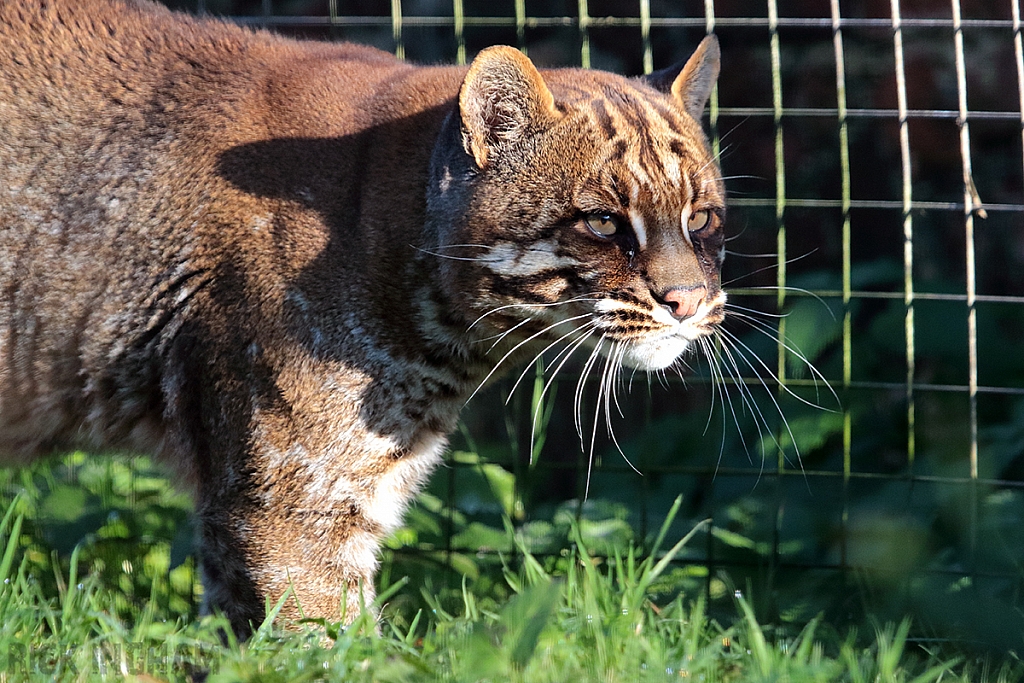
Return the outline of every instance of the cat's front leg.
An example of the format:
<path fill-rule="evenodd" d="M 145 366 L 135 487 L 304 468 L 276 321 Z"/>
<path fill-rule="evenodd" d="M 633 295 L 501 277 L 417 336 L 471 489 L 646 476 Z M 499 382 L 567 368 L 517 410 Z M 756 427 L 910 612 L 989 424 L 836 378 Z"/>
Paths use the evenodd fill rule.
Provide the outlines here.
<path fill-rule="evenodd" d="M 267 601 L 272 605 L 288 592 L 281 614 L 284 618 L 321 618 L 331 622 L 352 622 L 362 611 L 373 608 L 377 553 L 381 540 L 400 525 L 405 508 L 439 460 L 445 442 L 442 435 L 426 432 L 406 445 L 365 432 L 356 424 L 343 434 L 331 436 L 324 425 L 307 424 L 294 414 L 284 420 L 257 416 L 249 454 L 222 462 L 226 469 L 218 486 L 200 484 L 199 506 L 200 548 L 208 605 L 224 611 L 236 632 L 246 636 L 265 616 Z"/>
<path fill-rule="evenodd" d="M 199 506 L 200 550 L 208 608 L 223 610 L 238 635 L 246 636 L 265 619 L 267 604 L 273 605 L 288 593 L 281 614 L 285 618 L 305 617 L 350 622 L 375 599 L 373 580 L 377 566 L 376 551 L 385 530 L 365 517 L 356 499 L 330 501 L 320 496 L 309 496 L 308 482 L 298 472 L 302 467 L 290 471 L 260 472 L 249 491 L 236 491 L 230 496 L 223 489 L 203 495 Z"/>

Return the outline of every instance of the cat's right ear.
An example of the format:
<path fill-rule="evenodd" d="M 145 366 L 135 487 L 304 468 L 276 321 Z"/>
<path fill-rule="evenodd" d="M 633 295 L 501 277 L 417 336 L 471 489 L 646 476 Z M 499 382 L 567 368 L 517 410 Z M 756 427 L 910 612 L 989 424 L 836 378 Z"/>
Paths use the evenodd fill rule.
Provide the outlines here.
<path fill-rule="evenodd" d="M 494 46 L 481 51 L 473 61 L 461 87 L 459 98 L 459 106 L 462 123 L 463 146 L 479 168 L 483 168 L 504 150 L 514 147 L 517 143 L 551 124 L 558 116 L 551 93 L 537 69 L 529 59 L 516 49 L 506 46 Z"/>
<path fill-rule="evenodd" d="M 719 74 L 720 66 L 720 51 L 717 39 L 714 35 L 708 35 L 703 39 L 689 59 L 684 63 L 680 63 L 650 74 L 644 77 L 650 85 L 674 98 L 690 116 L 699 121 Z"/>

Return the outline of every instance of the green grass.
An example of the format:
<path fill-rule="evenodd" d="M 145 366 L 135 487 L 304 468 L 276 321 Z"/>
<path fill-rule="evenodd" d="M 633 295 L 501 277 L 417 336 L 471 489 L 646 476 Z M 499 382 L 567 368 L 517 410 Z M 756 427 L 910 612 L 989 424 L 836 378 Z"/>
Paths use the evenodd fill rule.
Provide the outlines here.
<path fill-rule="evenodd" d="M 191 558 L 180 556 L 181 534 L 167 519 L 183 521 L 188 503 L 129 461 L 69 459 L 59 466 L 12 473 L 8 487 L 22 490 L 9 504 L 0 528 L 0 681 L 182 680 L 209 671 L 209 681 L 641 681 L 790 681 L 911 682 L 984 680 L 1017 681 L 1024 672 L 1019 663 L 965 662 L 959 657 L 925 651 L 908 638 L 909 623 L 875 627 L 871 636 L 837 635 L 816 619 L 791 636 L 759 624 L 749 600 L 736 591 L 734 620 L 723 625 L 708 616 L 702 592 L 681 593 L 673 588 L 673 559 L 699 528 L 683 539 L 666 539 L 675 508 L 646 558 L 627 547 L 607 558 L 596 557 L 588 550 L 594 541 L 579 525 L 570 525 L 565 551 L 554 557 L 534 557 L 510 527 L 507 542 L 516 552 L 506 555 L 497 574 L 465 578 L 454 594 L 402 579 L 382 592 L 383 617 L 376 623 L 364 617 L 346 630 L 335 624 L 280 624 L 271 615 L 248 642 L 239 643 L 227 636 L 223 619 L 194 615 L 198 594 Z M 83 519 L 93 519 L 93 529 L 73 543 L 68 540 L 85 528 Z M 397 576 L 400 563 L 391 558 L 389 576 Z M 72 469 L 77 485 L 65 483 Z"/>

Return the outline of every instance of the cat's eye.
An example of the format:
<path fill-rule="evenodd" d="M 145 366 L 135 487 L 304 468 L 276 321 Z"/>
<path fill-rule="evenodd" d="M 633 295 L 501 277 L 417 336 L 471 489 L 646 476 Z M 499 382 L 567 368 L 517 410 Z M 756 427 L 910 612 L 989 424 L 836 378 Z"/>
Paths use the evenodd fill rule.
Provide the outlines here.
<path fill-rule="evenodd" d="M 696 211 L 689 216 L 687 222 L 687 230 L 692 233 L 697 232 L 706 228 L 711 224 L 712 216 L 711 212 L 705 209 L 705 210 Z"/>
<path fill-rule="evenodd" d="M 595 213 L 591 214 L 587 214 L 583 217 L 583 221 L 590 230 L 603 237 L 610 237 L 615 235 L 619 229 L 619 220 L 614 216 L 607 213 Z"/>

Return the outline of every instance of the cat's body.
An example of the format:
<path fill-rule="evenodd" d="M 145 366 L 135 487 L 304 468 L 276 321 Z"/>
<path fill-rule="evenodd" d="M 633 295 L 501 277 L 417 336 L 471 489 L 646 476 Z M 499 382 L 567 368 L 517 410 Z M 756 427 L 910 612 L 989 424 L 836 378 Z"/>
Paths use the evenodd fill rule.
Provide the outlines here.
<path fill-rule="evenodd" d="M 195 492 L 208 601 L 226 612 L 239 633 L 291 584 L 306 616 L 338 617 L 371 597 L 378 539 L 398 526 L 405 506 L 436 464 L 465 401 L 507 353 L 503 366 L 531 357 L 560 337 L 644 370 L 664 367 L 721 321 L 724 295 L 720 292 L 722 185 L 697 122 L 717 70 L 717 46 L 706 41 L 678 79 L 678 68 L 661 76 L 664 92 L 608 73 L 559 70 L 540 75 L 526 59 L 507 47 L 485 51 L 470 67 L 412 67 L 368 47 L 298 42 L 113 0 L 0 2 L 0 457 L 11 463 L 73 448 L 153 452 L 171 465 Z"/>

